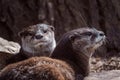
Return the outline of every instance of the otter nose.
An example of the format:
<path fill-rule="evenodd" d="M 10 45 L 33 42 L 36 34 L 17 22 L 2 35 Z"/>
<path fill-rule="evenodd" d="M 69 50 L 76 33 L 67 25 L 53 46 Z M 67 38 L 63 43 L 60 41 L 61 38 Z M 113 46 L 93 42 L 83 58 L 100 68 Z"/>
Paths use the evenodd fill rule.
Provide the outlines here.
<path fill-rule="evenodd" d="M 104 36 L 105 36 L 104 32 L 99 32 L 99 36 L 103 37 Z"/>
<path fill-rule="evenodd" d="M 40 39 L 44 37 L 41 35 L 35 35 L 36 40 L 37 39 Z"/>

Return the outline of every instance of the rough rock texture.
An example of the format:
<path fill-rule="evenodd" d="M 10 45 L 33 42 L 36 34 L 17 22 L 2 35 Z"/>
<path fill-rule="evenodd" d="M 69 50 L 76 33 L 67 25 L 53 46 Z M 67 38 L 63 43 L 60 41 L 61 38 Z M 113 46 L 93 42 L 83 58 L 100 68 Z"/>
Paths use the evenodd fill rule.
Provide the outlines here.
<path fill-rule="evenodd" d="M 101 56 L 105 56 L 120 55 L 120 31 L 120 0 L 0 0 L 0 36 L 1 36 L 9 40 L 19 41 L 17 34 L 20 31 L 25 27 L 29 26 L 30 25 L 38 23 L 46 22 L 55 26 L 56 30 L 56 35 L 57 41 L 61 36 L 62 34 L 69 30 L 80 27 L 89 26 L 95 27 L 104 31 L 107 36 L 108 41 L 107 46 L 104 46 L 100 49 L 99 49 L 97 53 L 99 52 Z M 109 54 L 104 54 L 107 53 Z"/>
<path fill-rule="evenodd" d="M 92 57 L 91 62 L 91 71 L 89 76 L 84 79 L 85 80 L 120 80 L 120 57 L 112 57 L 107 59 L 106 57 L 106 59 L 96 58 Z"/>
<path fill-rule="evenodd" d="M 89 76 L 84 79 L 85 80 L 120 80 L 120 70 L 113 70 L 111 71 L 105 71 L 98 73 L 91 73 Z"/>
<path fill-rule="evenodd" d="M 20 47 L 21 46 L 17 43 L 10 41 L 8 41 L 2 38 L 0 38 L 0 70 L 4 67 L 6 66 L 6 60 L 13 56 L 14 55 L 18 53 L 19 53 Z"/>
<path fill-rule="evenodd" d="M 13 54 L 19 53 L 20 48 L 21 48 L 19 44 L 15 42 L 6 40 L 0 37 L 0 52 L 4 52 L 8 53 Z"/>
<path fill-rule="evenodd" d="M 94 58 L 92 58 L 91 61 L 91 72 L 96 72 L 94 73 L 103 71 L 116 70 L 120 70 L 120 57 L 112 57 L 108 59 Z"/>

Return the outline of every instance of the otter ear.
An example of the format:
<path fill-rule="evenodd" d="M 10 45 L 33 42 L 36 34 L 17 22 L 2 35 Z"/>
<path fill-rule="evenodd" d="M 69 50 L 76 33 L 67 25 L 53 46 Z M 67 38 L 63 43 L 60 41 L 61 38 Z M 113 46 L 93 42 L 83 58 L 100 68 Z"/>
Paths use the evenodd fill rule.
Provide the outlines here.
<path fill-rule="evenodd" d="M 69 40 L 73 42 L 75 40 L 76 36 L 74 35 L 70 35 L 69 38 Z"/>
<path fill-rule="evenodd" d="M 22 35 L 22 32 L 18 32 L 18 36 L 21 37 L 22 37 L 23 33 Z"/>
<path fill-rule="evenodd" d="M 72 42 L 73 41 L 77 38 L 80 39 L 81 37 L 81 35 L 79 35 L 75 33 L 75 34 L 70 35 L 69 38 Z"/>
<path fill-rule="evenodd" d="M 18 35 L 19 37 L 23 37 L 25 33 L 25 30 L 21 31 L 18 33 Z"/>
<path fill-rule="evenodd" d="M 54 31 L 56 29 L 52 26 L 50 26 L 51 30 Z"/>

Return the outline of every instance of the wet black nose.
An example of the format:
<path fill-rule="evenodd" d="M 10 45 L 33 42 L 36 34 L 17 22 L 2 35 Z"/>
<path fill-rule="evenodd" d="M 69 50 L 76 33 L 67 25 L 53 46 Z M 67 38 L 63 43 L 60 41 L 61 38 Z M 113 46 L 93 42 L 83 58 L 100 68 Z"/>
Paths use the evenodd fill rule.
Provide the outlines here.
<path fill-rule="evenodd" d="M 40 39 L 44 37 L 41 35 L 35 35 L 36 40 L 37 39 Z"/>
<path fill-rule="evenodd" d="M 103 37 L 101 36 L 105 36 L 104 32 L 100 32 L 99 35 L 99 36 Z"/>

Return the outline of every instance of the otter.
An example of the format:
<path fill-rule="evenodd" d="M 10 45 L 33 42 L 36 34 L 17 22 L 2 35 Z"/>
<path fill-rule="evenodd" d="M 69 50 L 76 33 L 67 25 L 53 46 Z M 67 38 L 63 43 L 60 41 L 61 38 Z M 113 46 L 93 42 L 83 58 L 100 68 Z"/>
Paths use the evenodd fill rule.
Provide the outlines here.
<path fill-rule="evenodd" d="M 79 28 L 81 29 L 76 29 L 68 32 L 64 34 L 60 41 L 58 43 L 55 49 L 51 55 L 49 56 L 51 57 L 33 57 L 24 61 L 19 62 L 14 64 L 9 65 L 2 70 L 0 74 L 0 80 L 8 80 L 6 79 L 13 80 L 83 80 L 83 78 L 89 74 L 89 69 L 90 59 L 95 50 L 104 43 L 105 40 L 105 36 L 103 32 L 92 28 Z"/>
<path fill-rule="evenodd" d="M 21 48 L 20 53 L 16 55 L 9 59 L 8 58 L 7 64 L 13 63 L 16 62 L 27 59 L 28 58 L 35 56 L 49 56 L 53 51 L 56 46 L 56 43 L 54 35 L 54 27 L 50 25 L 44 24 L 35 24 L 37 25 L 33 25 L 28 27 L 24 29 L 20 32 L 19 31 L 19 36 L 21 39 Z"/>

